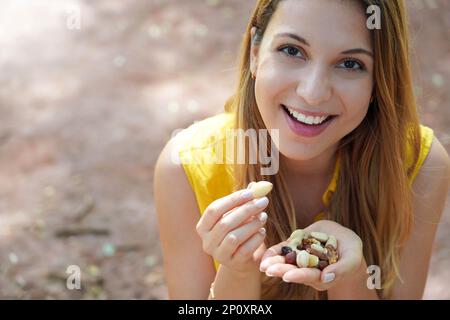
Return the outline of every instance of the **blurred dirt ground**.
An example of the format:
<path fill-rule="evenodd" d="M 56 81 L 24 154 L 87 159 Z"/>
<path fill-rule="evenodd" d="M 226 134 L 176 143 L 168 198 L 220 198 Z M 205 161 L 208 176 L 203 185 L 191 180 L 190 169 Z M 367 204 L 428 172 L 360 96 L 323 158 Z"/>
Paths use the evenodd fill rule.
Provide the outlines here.
<path fill-rule="evenodd" d="M 0 5 L 0 297 L 30 299 L 166 299 L 158 232 L 152 196 L 152 176 L 156 158 L 173 131 L 221 111 L 224 101 L 232 93 L 236 57 L 243 32 L 255 0 L 162 0 L 158 1 L 118 0 L 1 0 Z M 432 127 L 450 152 L 450 10 L 448 1 L 413 1 L 409 2 L 415 58 L 416 91 L 421 107 L 422 122 Z M 449 244 L 450 204 L 448 202 L 435 244 L 425 298 L 450 298 L 450 248 Z M 82 272 L 82 290 L 67 290 L 66 285 L 66 267 L 77 264 Z M 72 28 L 80 8 L 81 29 Z"/>

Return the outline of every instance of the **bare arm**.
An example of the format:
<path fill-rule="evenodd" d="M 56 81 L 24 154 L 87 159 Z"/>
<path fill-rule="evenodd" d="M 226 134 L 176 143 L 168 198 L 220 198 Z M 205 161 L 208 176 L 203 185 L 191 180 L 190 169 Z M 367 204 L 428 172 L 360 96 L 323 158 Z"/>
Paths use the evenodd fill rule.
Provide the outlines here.
<path fill-rule="evenodd" d="M 393 295 L 393 299 L 421 299 L 424 291 L 435 234 L 442 214 L 448 192 L 450 179 L 450 162 L 446 150 L 435 137 L 434 139 L 429 154 L 417 176 L 413 184 L 414 198 L 414 204 L 415 223 L 411 237 L 406 246 L 401 260 L 400 269 L 401 276 L 404 282 L 397 281 L 394 286 Z"/>
<path fill-rule="evenodd" d="M 212 258 L 203 252 L 201 242 L 195 230 L 200 214 L 196 203 L 196 199 L 181 165 L 171 162 L 171 152 L 175 145 L 171 139 L 159 156 L 155 169 L 154 184 L 154 195 L 163 255 L 165 276 L 170 299 L 207 299 L 209 292 L 209 287 L 215 276 L 215 271 Z"/>
<path fill-rule="evenodd" d="M 173 162 L 171 156 L 176 144 L 172 139 L 166 146 L 159 157 L 155 170 L 154 192 L 163 254 L 166 279 L 170 299 L 209 299 L 210 286 L 213 281 L 215 282 L 215 299 L 260 299 L 260 273 L 257 267 L 247 272 L 240 272 L 221 266 L 216 274 L 213 262 L 212 256 L 206 253 L 197 230 L 200 218 L 200 214 L 193 191 L 181 165 Z M 252 254 L 252 247 L 259 244 L 260 235 L 254 233 L 261 227 L 261 223 L 256 219 L 232 231 L 238 240 L 243 240 L 253 233 L 254 235 L 241 246 L 241 255 Z M 244 201 L 237 197 L 237 193 L 217 200 L 208 207 L 214 208 L 218 218 L 220 218 L 223 207 L 241 205 Z M 235 212 L 244 221 L 259 211 L 255 209 L 252 203 L 248 202 Z M 236 216 L 235 219 L 236 223 L 241 224 Z M 230 224 L 230 219 L 228 221 L 226 225 Z"/>

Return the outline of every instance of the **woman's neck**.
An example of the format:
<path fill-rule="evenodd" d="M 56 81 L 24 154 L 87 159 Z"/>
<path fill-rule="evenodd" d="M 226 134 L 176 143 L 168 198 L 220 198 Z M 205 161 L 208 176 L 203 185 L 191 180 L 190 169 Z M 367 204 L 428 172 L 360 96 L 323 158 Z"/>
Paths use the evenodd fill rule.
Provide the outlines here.
<path fill-rule="evenodd" d="M 324 211 L 324 205 L 322 198 L 324 192 L 332 179 L 336 163 L 337 153 L 337 148 L 330 148 L 315 158 L 304 161 L 294 161 L 291 159 L 284 158 L 283 163 L 285 171 L 285 177 L 288 189 L 292 198 L 298 226 L 305 227 L 313 222 L 318 213 Z"/>
<path fill-rule="evenodd" d="M 337 146 L 333 146 L 328 149 L 322 153 L 318 156 L 314 158 L 306 160 L 293 160 L 285 157 L 281 155 L 283 158 L 283 162 L 285 167 L 287 179 L 293 181 L 301 180 L 306 178 L 321 181 L 325 180 L 329 180 L 333 173 L 335 167 L 337 155 Z"/>

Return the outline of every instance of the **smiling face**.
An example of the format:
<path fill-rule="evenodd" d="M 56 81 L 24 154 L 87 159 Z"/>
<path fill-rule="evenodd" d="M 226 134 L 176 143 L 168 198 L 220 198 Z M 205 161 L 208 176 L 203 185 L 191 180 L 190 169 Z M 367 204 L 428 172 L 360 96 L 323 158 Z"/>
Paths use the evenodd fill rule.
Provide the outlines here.
<path fill-rule="evenodd" d="M 373 87 L 373 67 L 372 48 L 369 31 L 366 26 L 366 17 L 362 8 L 356 1 L 304 0 L 283 0 L 279 4 L 268 25 L 261 43 L 252 45 L 251 56 L 251 71 L 256 76 L 255 89 L 256 101 L 263 120 L 268 129 L 279 129 L 279 151 L 290 160 L 309 160 L 336 146 L 340 139 L 357 128 L 367 114 Z"/>

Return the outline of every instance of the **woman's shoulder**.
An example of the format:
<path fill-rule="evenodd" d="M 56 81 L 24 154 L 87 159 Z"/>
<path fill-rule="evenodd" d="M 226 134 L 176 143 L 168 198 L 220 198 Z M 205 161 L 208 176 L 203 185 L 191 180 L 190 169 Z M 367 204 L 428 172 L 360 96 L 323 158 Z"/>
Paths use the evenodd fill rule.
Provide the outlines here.
<path fill-rule="evenodd" d="M 438 138 L 434 135 L 430 135 L 427 137 L 422 136 L 422 141 L 426 140 L 426 146 L 425 146 L 428 150 L 423 163 L 420 168 L 419 173 L 424 173 L 429 176 L 433 176 L 436 177 L 440 175 L 440 178 L 450 179 L 450 159 L 448 153 L 443 145 Z M 425 172 L 432 173 L 431 175 Z"/>
<path fill-rule="evenodd" d="M 225 137 L 227 129 L 231 129 L 233 127 L 234 119 L 234 115 L 230 113 L 221 113 L 193 123 L 185 129 L 179 132 L 176 137 L 180 144 L 180 150 L 204 148 L 212 145 L 219 140 L 221 140 Z"/>
<path fill-rule="evenodd" d="M 232 114 L 228 113 L 222 113 L 195 123 L 179 133 L 173 140 L 173 149 L 177 154 L 181 168 L 183 169 L 186 176 L 196 197 L 200 212 L 204 211 L 211 201 L 226 195 L 233 191 L 232 166 L 228 166 L 226 151 L 226 131 L 233 128 L 234 118 Z"/>
<path fill-rule="evenodd" d="M 156 161 L 153 178 L 153 189 L 156 213 L 164 261 L 164 269 L 167 279 L 167 286 L 170 298 L 175 299 L 203 299 L 204 295 L 214 278 L 215 272 L 212 262 L 212 258 L 203 252 L 200 239 L 195 231 L 200 215 L 199 208 L 189 182 L 177 157 L 177 147 L 172 138 L 166 144 Z M 191 277 L 190 271 L 195 269 L 198 273 L 198 277 Z"/>
<path fill-rule="evenodd" d="M 450 182 L 450 158 L 445 148 L 436 136 L 433 136 L 429 151 L 419 170 L 412 186 L 416 205 L 416 215 L 423 221 L 430 221 L 436 224 L 439 222 L 448 193 Z"/>
<path fill-rule="evenodd" d="M 430 186 L 438 184 L 439 185 L 448 188 L 448 184 L 450 180 L 450 158 L 445 148 L 436 136 L 431 128 L 421 125 L 421 145 L 418 160 L 415 166 L 412 179 L 415 185 L 426 185 Z"/>
<path fill-rule="evenodd" d="M 436 136 L 434 136 L 433 139 L 430 150 L 429 155 L 429 159 L 428 161 L 431 166 L 434 166 L 439 167 L 443 169 L 448 173 L 450 170 L 450 159 L 448 153 L 442 144 Z"/>
<path fill-rule="evenodd" d="M 410 178 L 411 184 L 415 179 L 430 151 L 433 140 L 434 135 L 434 131 L 429 127 L 421 124 L 419 128 L 420 128 L 420 138 L 419 142 L 420 144 L 418 150 L 419 152 L 416 158 L 413 153 L 414 147 L 414 140 L 408 140 L 407 151 L 407 156 L 406 160 L 407 164 L 407 168 L 412 168 L 412 172 Z"/>

